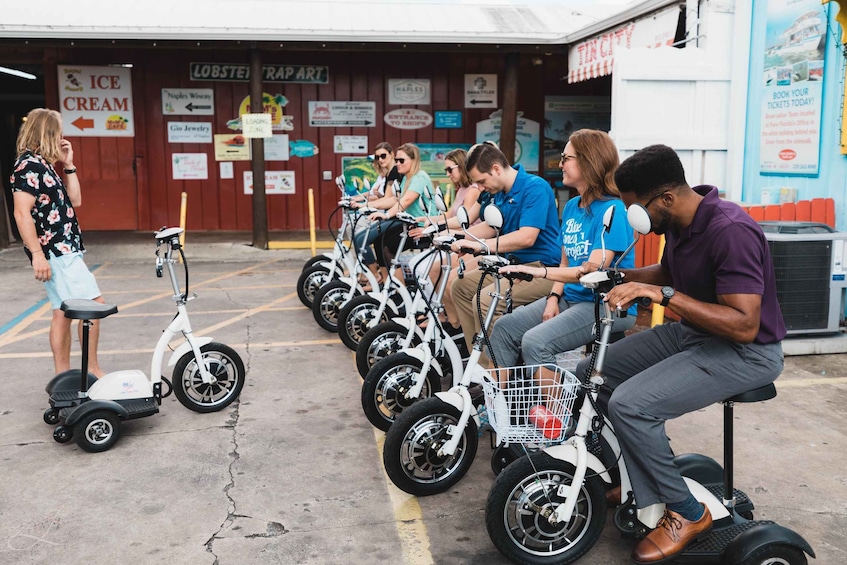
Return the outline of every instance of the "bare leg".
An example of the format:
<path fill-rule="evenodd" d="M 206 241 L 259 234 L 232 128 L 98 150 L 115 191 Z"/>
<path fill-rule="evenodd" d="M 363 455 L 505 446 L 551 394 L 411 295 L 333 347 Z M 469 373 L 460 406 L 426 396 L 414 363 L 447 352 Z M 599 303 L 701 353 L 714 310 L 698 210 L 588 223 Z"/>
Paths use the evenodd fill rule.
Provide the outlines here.
<path fill-rule="evenodd" d="M 51 321 L 49 336 L 49 340 L 54 361 L 54 367 L 56 375 L 70 369 L 70 358 L 71 336 L 70 331 L 71 319 L 65 317 L 63 311 L 59 309 L 54 309 Z"/>
<path fill-rule="evenodd" d="M 92 320 L 92 324 L 89 331 L 89 354 L 88 371 L 98 378 L 102 377 L 104 374 L 103 370 L 99 367 L 98 352 L 99 334 L 100 324 L 100 320 Z M 78 333 L 81 345 L 82 341 L 82 322 L 78 326 Z M 96 302 L 104 303 L 102 296 L 94 299 Z"/>

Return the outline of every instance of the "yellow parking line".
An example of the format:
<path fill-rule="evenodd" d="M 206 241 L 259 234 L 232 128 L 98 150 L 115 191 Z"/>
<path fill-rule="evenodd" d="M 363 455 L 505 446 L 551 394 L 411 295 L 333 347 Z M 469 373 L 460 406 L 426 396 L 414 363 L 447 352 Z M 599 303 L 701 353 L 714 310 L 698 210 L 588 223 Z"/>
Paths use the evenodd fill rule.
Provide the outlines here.
<path fill-rule="evenodd" d="M 400 561 L 408 565 L 430 565 L 434 563 L 430 550 L 430 543 L 426 527 L 423 521 L 423 515 L 417 498 L 400 490 L 390 481 L 383 468 L 383 475 L 386 481 L 387 487 L 395 518 L 395 524 L 401 544 L 401 549 L 403 557 Z M 382 461 L 385 434 L 374 427 L 374 433 L 378 454 L 379 461 Z"/>
<path fill-rule="evenodd" d="M 215 330 L 232 324 L 254 314 L 266 311 L 274 305 L 287 301 L 298 295 L 296 292 L 292 292 L 263 306 L 250 309 L 240 314 L 229 319 L 194 332 L 195 337 L 205 335 Z"/>

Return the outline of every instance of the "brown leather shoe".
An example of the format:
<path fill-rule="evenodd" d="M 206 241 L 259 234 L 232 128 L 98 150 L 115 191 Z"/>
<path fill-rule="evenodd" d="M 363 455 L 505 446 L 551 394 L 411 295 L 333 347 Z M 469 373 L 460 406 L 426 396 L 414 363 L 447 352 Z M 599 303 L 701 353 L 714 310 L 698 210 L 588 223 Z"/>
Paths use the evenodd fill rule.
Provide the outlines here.
<path fill-rule="evenodd" d="M 670 559 L 680 552 L 692 541 L 701 534 L 712 528 L 712 518 L 708 509 L 704 504 L 704 515 L 695 522 L 690 522 L 674 511 L 666 509 L 664 515 L 659 521 L 656 528 L 637 544 L 633 551 L 631 556 L 634 562 L 640 565 L 658 563 Z"/>
<path fill-rule="evenodd" d="M 619 485 L 613 487 L 606 491 L 605 496 L 607 507 L 614 508 L 620 505 L 622 496 L 621 486 Z"/>

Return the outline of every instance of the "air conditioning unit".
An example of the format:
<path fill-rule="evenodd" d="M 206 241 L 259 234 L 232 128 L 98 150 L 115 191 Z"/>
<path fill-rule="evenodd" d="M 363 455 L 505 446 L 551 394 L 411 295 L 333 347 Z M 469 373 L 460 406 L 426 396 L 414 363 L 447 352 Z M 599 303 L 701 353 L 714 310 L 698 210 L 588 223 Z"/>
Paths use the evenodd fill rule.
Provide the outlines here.
<path fill-rule="evenodd" d="M 836 232 L 825 224 L 806 222 L 776 222 L 759 222 L 768 240 L 775 270 L 777 293 L 786 327 L 790 335 L 834 333 L 840 331 L 845 319 L 845 291 L 847 280 L 847 232 Z"/>

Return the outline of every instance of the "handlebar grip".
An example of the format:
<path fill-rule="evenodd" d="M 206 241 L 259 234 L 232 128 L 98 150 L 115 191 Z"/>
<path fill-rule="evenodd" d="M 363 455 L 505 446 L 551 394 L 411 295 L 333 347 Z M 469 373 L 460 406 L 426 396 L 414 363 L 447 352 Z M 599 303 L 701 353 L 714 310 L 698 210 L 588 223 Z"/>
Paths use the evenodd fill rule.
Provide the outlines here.
<path fill-rule="evenodd" d="M 652 304 L 652 300 L 648 297 L 639 297 L 635 302 L 639 305 L 643 307 L 648 307 Z"/>
<path fill-rule="evenodd" d="M 508 278 L 515 279 L 523 280 L 528 282 L 533 280 L 534 276 L 528 273 L 518 272 L 514 272 L 512 273 L 505 273 L 504 276 Z"/>

